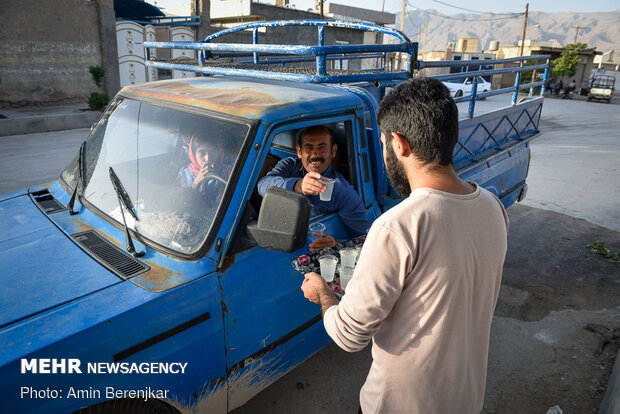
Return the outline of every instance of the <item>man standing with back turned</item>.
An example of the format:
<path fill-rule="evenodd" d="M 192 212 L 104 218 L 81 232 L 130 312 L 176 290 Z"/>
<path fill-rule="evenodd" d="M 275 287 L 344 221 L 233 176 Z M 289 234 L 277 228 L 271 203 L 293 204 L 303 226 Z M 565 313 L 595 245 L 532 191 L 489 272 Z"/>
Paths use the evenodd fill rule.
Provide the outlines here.
<path fill-rule="evenodd" d="M 360 394 L 360 411 L 364 413 L 421 413 L 426 414 L 479 413 L 483 406 L 491 322 L 500 286 L 502 269 L 506 251 L 508 221 L 504 208 L 496 197 L 474 183 L 463 181 L 454 170 L 452 156 L 458 137 L 458 110 L 447 88 L 439 81 L 429 78 L 417 78 L 401 83 L 386 96 L 379 106 L 378 117 L 382 132 L 383 154 L 391 184 L 405 199 L 374 222 L 368 235 L 353 277 L 340 303 L 320 276 L 308 272 L 302 285 L 305 297 L 321 306 L 326 331 L 338 346 L 349 352 L 359 351 L 372 340 L 372 366 Z"/>

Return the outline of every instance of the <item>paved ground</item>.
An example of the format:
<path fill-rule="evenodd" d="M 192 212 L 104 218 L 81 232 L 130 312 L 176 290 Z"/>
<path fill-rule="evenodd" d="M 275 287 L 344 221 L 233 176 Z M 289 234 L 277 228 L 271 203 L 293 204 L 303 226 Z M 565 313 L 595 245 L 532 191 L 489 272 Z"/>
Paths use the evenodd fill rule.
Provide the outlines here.
<path fill-rule="evenodd" d="M 60 174 L 76 153 L 81 143 L 87 136 L 90 130 L 89 128 L 11 136 L 0 136 L 0 194 L 18 190 L 33 185 L 53 181 L 58 178 Z"/>
<path fill-rule="evenodd" d="M 604 240 L 612 251 L 620 251 L 620 182 L 617 177 L 620 164 L 620 99 L 611 104 L 548 99 L 543 110 L 542 137 L 532 143 L 532 163 L 528 180 L 530 190 L 525 202 L 510 209 L 511 228 L 502 288 L 492 330 L 484 413 L 545 413 L 550 406 L 558 405 L 567 413 L 596 413 L 603 398 L 618 345 L 606 345 L 599 357 L 595 356 L 602 344 L 602 336 L 583 328 L 588 323 L 605 334 L 604 328 L 620 328 L 620 264 L 611 263 L 586 249 L 585 244 L 597 240 Z M 369 348 L 355 354 L 348 354 L 331 344 L 239 409 L 234 413 L 356 413 L 358 392 L 370 364 Z M 77 150 L 88 129 L 0 137 L 0 194 L 55 179 Z M 492 97 L 478 106 L 481 111 L 505 97 Z"/>

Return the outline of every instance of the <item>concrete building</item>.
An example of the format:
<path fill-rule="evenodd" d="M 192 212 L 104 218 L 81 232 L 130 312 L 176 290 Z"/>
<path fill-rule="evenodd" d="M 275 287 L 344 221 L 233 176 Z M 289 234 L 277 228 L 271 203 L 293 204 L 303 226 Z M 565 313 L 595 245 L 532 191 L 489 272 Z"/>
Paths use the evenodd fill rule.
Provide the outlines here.
<path fill-rule="evenodd" d="M 609 71 L 618 72 L 620 71 L 620 56 L 616 55 L 614 50 L 610 50 L 600 54 L 595 55 L 593 61 L 596 69 L 601 70 Z"/>
<path fill-rule="evenodd" d="M 19 107 L 33 105 L 48 105 L 68 103 L 85 102 L 92 92 L 105 92 L 112 97 L 119 89 L 119 65 L 116 41 L 115 13 L 113 0 L 57 0 L 52 3 L 36 0 L 2 1 L 3 23 L 0 27 L 0 37 L 2 44 L 0 48 L 0 107 Z M 101 65 L 106 71 L 102 89 L 96 86 L 89 72 L 89 66 Z"/>
<path fill-rule="evenodd" d="M 419 59 L 425 61 L 446 61 L 453 60 L 457 61 L 474 60 L 480 60 L 481 64 L 465 66 L 458 66 L 442 68 L 434 68 L 424 69 L 421 74 L 427 76 L 474 71 L 485 69 L 490 69 L 493 67 L 483 64 L 484 60 L 495 59 L 495 52 L 482 52 L 477 50 L 478 46 L 478 39 L 472 38 L 459 38 L 456 44 L 456 50 L 453 50 L 454 43 L 449 43 L 445 50 L 441 51 L 436 50 L 427 52 L 423 54 L 419 55 Z M 484 76 L 488 81 L 492 80 L 490 76 Z"/>
<path fill-rule="evenodd" d="M 250 0 L 220 0 L 211 3 L 211 32 L 243 23 L 261 21 L 309 19 L 319 19 L 319 14 L 314 11 L 304 11 L 295 9 L 288 6 L 257 3 Z M 330 3 L 325 3 L 325 18 L 332 20 L 343 20 L 364 22 L 381 25 L 393 24 L 395 20 L 394 14 Z M 259 34 L 259 42 L 269 44 L 316 44 L 317 32 L 316 27 L 274 27 L 264 29 Z M 354 29 L 347 29 L 328 27 L 325 31 L 325 44 L 331 45 L 360 44 L 383 44 L 383 35 Z M 374 58 L 354 61 L 332 61 L 335 69 L 364 69 L 376 67 L 379 63 Z M 249 31 L 246 36 L 240 37 L 229 42 L 252 42 Z"/>

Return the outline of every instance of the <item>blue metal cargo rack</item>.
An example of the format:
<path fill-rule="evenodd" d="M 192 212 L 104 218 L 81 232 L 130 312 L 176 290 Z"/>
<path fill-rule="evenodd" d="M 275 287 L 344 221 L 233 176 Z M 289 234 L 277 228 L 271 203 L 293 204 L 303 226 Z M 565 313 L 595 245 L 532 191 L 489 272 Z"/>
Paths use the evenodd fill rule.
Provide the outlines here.
<path fill-rule="evenodd" d="M 458 61 L 421 61 L 417 59 L 418 44 L 396 29 L 364 23 L 320 20 L 291 20 L 287 21 L 268 21 L 248 23 L 219 31 L 207 37 L 203 41 L 189 42 L 144 42 L 147 66 L 165 69 L 200 73 L 204 76 L 215 75 L 243 76 L 308 83 L 366 83 L 370 86 L 381 87 L 393 86 L 416 75 L 416 71 L 428 68 L 484 66 L 493 66 L 493 69 L 437 75 L 431 76 L 443 81 L 466 77 L 473 77 L 472 94 L 454 98 L 456 102 L 470 101 L 468 117 L 473 117 L 476 99 L 506 93 L 513 93 L 512 104 L 516 106 L 519 90 L 529 89 L 531 97 L 535 87 L 541 86 L 540 96 L 544 96 L 550 61 L 550 55 L 527 56 L 503 59 Z M 259 31 L 270 27 L 317 27 L 317 44 L 313 46 L 265 44 L 259 44 Z M 325 45 L 325 27 L 360 30 L 389 35 L 396 43 L 349 45 Z M 476 76 L 516 73 L 514 86 L 478 94 Z M 347 70 L 328 68 L 328 62 L 357 60 L 355 59 L 379 59 L 382 65 L 375 69 Z M 187 57 L 165 60 L 152 57 L 151 49 L 191 49 L 197 52 L 197 60 Z M 225 43 L 213 43 L 214 40 L 230 34 L 250 30 L 253 44 Z M 521 72 L 543 70 L 541 80 L 521 85 Z M 391 58 L 396 54 L 406 54 L 406 68 L 393 70 Z M 518 65 L 510 67 L 495 68 L 495 65 Z M 525 66 L 526 61 L 534 61 L 535 65 Z M 290 66 L 303 63 L 306 67 Z M 314 67 L 307 67 L 310 62 L 315 62 Z M 542 60 L 546 63 L 535 63 Z"/>

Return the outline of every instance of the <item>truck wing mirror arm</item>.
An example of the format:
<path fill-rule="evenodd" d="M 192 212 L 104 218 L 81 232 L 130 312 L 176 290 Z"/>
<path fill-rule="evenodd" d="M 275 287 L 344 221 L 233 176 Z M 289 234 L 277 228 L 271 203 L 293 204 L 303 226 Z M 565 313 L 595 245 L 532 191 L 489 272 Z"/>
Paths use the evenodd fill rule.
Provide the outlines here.
<path fill-rule="evenodd" d="M 286 252 L 292 252 L 301 248 L 306 244 L 311 206 L 309 200 L 303 195 L 276 187 L 270 187 L 265 194 L 260 209 L 258 221 L 248 224 L 248 230 L 259 246 L 265 249 Z"/>

